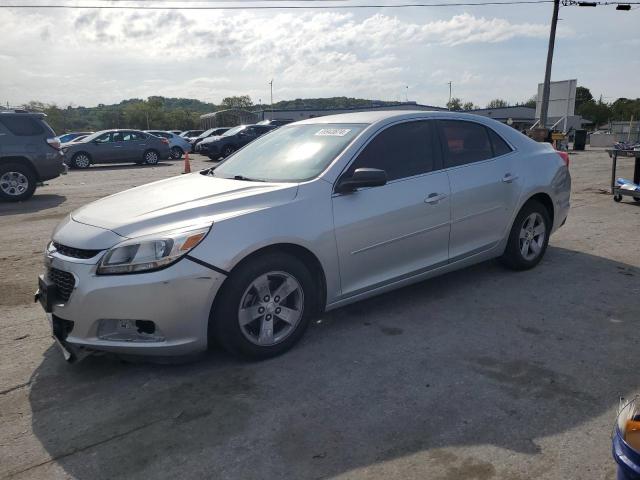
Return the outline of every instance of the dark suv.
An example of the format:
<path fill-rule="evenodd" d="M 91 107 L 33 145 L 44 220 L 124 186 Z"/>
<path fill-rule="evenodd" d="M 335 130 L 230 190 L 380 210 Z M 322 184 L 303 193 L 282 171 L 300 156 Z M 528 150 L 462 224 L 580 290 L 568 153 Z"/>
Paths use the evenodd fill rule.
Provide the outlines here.
<path fill-rule="evenodd" d="M 27 199 L 33 195 L 37 183 L 52 179 L 66 172 L 63 155 L 60 149 L 60 143 L 51 127 L 44 121 L 45 113 L 32 113 L 20 110 L 6 110 L 0 112 L 0 199 L 7 201 L 19 201 Z"/>
<path fill-rule="evenodd" d="M 211 137 L 203 140 L 199 143 L 200 149 L 198 153 L 209 156 L 212 160 L 216 160 L 221 157 L 227 157 L 237 150 L 243 147 L 257 138 L 266 133 L 278 127 L 266 125 L 242 125 L 230 129 L 221 136 Z"/>

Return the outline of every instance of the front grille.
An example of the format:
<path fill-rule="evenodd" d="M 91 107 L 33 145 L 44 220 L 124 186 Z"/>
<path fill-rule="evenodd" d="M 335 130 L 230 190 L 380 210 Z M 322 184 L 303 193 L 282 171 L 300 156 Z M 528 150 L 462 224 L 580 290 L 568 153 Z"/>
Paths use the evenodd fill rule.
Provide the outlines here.
<path fill-rule="evenodd" d="M 59 253 L 68 257 L 82 259 L 87 259 L 92 258 L 102 251 L 100 250 L 89 250 L 76 248 L 60 244 L 56 242 L 53 242 L 53 246 Z"/>
<path fill-rule="evenodd" d="M 48 272 L 48 276 L 49 280 L 53 282 L 56 286 L 59 298 L 65 301 L 68 301 L 73 289 L 75 285 L 75 278 L 71 273 L 67 272 L 54 268 L 50 268 Z"/>

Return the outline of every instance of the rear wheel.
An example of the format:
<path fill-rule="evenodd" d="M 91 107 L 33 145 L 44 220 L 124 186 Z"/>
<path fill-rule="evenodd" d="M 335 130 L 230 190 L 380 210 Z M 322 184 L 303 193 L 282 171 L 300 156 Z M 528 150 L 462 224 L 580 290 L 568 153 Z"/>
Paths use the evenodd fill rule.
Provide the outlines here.
<path fill-rule="evenodd" d="M 71 164 L 72 168 L 84 169 L 89 168 L 91 164 L 91 160 L 88 154 L 83 152 L 79 152 L 73 156 Z"/>
<path fill-rule="evenodd" d="M 551 230 L 551 222 L 549 214 L 545 207 L 537 201 L 532 200 L 525 204 L 517 216 L 512 227 L 504 254 L 501 258 L 502 263 L 513 270 L 526 270 L 534 267 L 541 261 L 547 247 Z"/>
<path fill-rule="evenodd" d="M 153 150 L 148 150 L 144 153 L 143 157 L 144 161 L 147 165 L 154 165 L 158 164 L 159 160 L 159 155 L 157 151 Z"/>
<path fill-rule="evenodd" d="M 257 257 L 241 265 L 231 273 L 219 295 L 210 323 L 210 331 L 215 333 L 216 342 L 232 353 L 256 359 L 272 357 L 283 353 L 293 346 L 302 336 L 313 314 L 317 309 L 317 289 L 311 274 L 305 265 L 296 258 L 281 252 L 266 256 Z"/>
<path fill-rule="evenodd" d="M 30 198 L 34 193 L 36 186 L 36 177 L 33 171 L 27 166 L 17 163 L 9 163 L 5 164 L 0 164 L 0 199 L 7 201 L 21 201 Z"/>
<path fill-rule="evenodd" d="M 183 151 L 180 147 L 176 146 L 175 146 L 171 148 L 171 157 L 172 159 L 177 160 L 181 158 L 184 152 Z"/>

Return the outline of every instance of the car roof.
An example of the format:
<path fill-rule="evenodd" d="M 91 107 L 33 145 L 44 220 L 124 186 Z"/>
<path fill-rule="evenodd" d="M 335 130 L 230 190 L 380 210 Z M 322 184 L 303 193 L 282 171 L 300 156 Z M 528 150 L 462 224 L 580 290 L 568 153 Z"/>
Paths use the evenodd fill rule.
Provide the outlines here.
<path fill-rule="evenodd" d="M 441 118 L 446 117 L 461 119 L 468 118 L 466 119 L 478 121 L 486 120 L 486 117 L 467 113 L 438 110 L 429 111 L 421 110 L 385 110 L 383 111 L 365 111 L 316 117 L 296 122 L 296 124 L 342 123 L 372 124 L 394 120 L 422 118 L 428 119 L 434 117 Z"/>

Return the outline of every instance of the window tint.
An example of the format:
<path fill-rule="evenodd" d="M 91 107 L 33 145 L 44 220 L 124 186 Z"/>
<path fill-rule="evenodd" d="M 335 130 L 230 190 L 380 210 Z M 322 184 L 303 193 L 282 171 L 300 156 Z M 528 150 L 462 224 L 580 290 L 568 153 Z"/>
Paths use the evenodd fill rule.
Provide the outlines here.
<path fill-rule="evenodd" d="M 0 116 L 0 121 L 12 134 L 19 136 L 29 136 L 38 135 L 44 133 L 44 129 L 40 123 L 26 115 L 16 115 L 6 116 Z"/>
<path fill-rule="evenodd" d="M 348 175 L 352 174 L 357 168 L 374 168 L 384 170 L 389 181 L 412 176 L 433 171 L 436 167 L 432 136 L 433 122 L 425 121 L 415 121 L 392 126 L 379 133 L 363 150 L 349 169 Z"/>
<path fill-rule="evenodd" d="M 500 156 L 508 153 L 512 151 L 511 147 L 494 131 L 490 128 L 487 128 L 493 149 L 494 156 Z"/>
<path fill-rule="evenodd" d="M 101 135 L 96 138 L 95 139 L 96 142 L 101 143 L 106 143 L 111 142 L 113 141 L 111 132 L 109 132 Z"/>
<path fill-rule="evenodd" d="M 483 125 L 472 122 L 453 120 L 442 120 L 440 124 L 444 139 L 444 147 L 447 158 L 447 167 L 463 165 L 491 158 L 493 157 L 492 149 L 486 129 Z"/>

